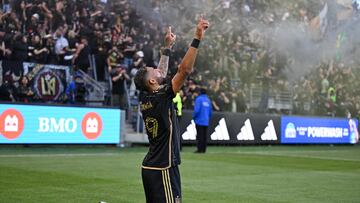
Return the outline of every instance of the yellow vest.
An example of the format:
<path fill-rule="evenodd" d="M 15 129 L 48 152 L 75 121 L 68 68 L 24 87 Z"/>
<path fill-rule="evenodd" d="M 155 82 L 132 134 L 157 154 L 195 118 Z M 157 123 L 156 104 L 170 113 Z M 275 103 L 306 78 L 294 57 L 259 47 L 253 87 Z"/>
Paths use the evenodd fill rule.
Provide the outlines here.
<path fill-rule="evenodd" d="M 177 108 L 177 116 L 182 116 L 182 101 L 179 93 L 177 93 L 175 97 L 173 99 L 173 103 L 175 103 Z"/>

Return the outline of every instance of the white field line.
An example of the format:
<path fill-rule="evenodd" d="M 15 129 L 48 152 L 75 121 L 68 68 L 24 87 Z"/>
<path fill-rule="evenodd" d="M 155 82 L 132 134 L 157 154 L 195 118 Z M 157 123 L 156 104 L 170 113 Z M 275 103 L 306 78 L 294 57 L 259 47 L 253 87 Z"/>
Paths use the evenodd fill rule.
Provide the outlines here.
<path fill-rule="evenodd" d="M 22 157 L 69 157 L 86 156 L 110 156 L 121 155 L 121 153 L 66 153 L 58 154 L 54 153 L 56 154 L 6 154 L 0 155 L 0 158 L 5 158 Z"/>
<path fill-rule="evenodd" d="M 234 151 L 232 152 L 207 152 L 207 154 L 239 154 L 254 155 L 275 156 L 287 157 L 304 158 L 311 158 L 329 160 L 336 160 L 351 161 L 360 162 L 360 160 L 358 159 L 345 158 L 335 157 L 327 157 L 314 155 L 304 154 L 302 155 L 298 154 L 294 154 L 294 152 L 296 153 L 297 151 L 265 152 L 260 152 L 238 151 Z M 39 154 L 0 154 L 0 158 L 6 158 L 27 157 L 78 157 L 84 156 L 82 157 L 91 156 L 119 156 L 127 154 L 128 153 L 123 153 L 119 152 L 121 153 L 75 153 L 47 154 L 43 153 Z M 317 151 L 313 150 L 315 151 L 305 151 L 306 153 L 319 152 L 327 152 L 325 151 Z M 147 153 L 141 152 L 136 152 L 131 154 L 137 154 L 144 155 Z M 298 151 L 300 152 L 305 152 L 303 151 Z M 288 154 L 285 153 L 290 153 Z"/>
<path fill-rule="evenodd" d="M 360 160 L 358 159 L 345 158 L 337 157 L 328 157 L 313 155 L 306 154 L 302 155 L 298 154 L 291 154 L 295 151 L 289 151 L 289 154 L 284 154 L 286 153 L 285 151 L 277 152 L 244 152 L 239 151 L 235 152 L 231 152 L 231 153 L 240 154 L 255 155 L 274 156 L 288 157 L 305 158 L 311 158 L 328 160 L 332 160 L 347 161 L 351 161 L 360 162 Z M 312 151 L 315 152 L 320 152 L 318 151 Z M 311 151 L 307 151 L 305 152 L 309 152 Z"/>

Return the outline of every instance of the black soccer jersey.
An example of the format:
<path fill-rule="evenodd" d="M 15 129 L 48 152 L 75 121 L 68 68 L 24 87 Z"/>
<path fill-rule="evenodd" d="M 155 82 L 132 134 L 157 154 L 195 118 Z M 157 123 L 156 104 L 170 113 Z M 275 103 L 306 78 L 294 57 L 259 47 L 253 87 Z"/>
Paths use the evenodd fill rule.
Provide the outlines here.
<path fill-rule="evenodd" d="M 142 93 L 140 96 L 140 106 L 144 122 L 150 145 L 149 150 L 143 161 L 142 167 L 146 169 L 163 170 L 180 164 L 181 160 L 180 159 L 179 144 L 180 134 L 174 106 L 172 100 L 175 96 L 171 83 L 162 86 L 158 91 L 151 93 Z"/>

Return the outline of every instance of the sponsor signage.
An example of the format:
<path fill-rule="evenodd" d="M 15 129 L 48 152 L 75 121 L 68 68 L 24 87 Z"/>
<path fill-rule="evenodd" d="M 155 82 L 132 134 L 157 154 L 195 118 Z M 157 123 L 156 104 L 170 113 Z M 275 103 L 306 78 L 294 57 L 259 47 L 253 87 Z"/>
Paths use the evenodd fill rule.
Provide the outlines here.
<path fill-rule="evenodd" d="M 282 116 L 281 121 L 281 143 L 288 144 L 307 144 L 305 143 L 314 144 L 353 144 L 357 143 L 359 139 L 358 128 L 358 120 L 354 119 L 328 118 L 299 117 L 293 116 Z"/>
<path fill-rule="evenodd" d="M 120 109 L 96 108 L 68 107 L 64 106 L 51 106 L 29 105 L 0 104 L 0 143 L 3 144 L 117 144 L 120 140 Z"/>
<path fill-rule="evenodd" d="M 231 113 L 221 112 L 214 112 L 208 130 L 208 143 L 219 144 L 274 144 L 279 143 L 280 121 L 280 116 L 271 116 L 252 114 Z M 196 126 L 192 118 L 192 111 L 184 111 L 180 124 L 181 137 L 183 143 L 196 143 Z"/>

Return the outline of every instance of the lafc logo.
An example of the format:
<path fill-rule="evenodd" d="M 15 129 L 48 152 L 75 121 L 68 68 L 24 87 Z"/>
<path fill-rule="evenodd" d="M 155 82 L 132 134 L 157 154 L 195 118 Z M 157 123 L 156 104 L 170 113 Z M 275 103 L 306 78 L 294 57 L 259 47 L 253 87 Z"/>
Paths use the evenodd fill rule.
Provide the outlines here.
<path fill-rule="evenodd" d="M 82 132 L 86 138 L 91 139 L 95 139 L 101 134 L 102 128 L 102 122 L 101 118 L 98 114 L 94 112 L 90 112 L 85 115 L 82 121 Z"/>
<path fill-rule="evenodd" d="M 21 113 L 15 109 L 7 109 L 1 114 L 0 119 L 0 132 L 5 138 L 10 139 L 14 139 L 18 137 L 22 132 L 24 127 L 24 121 L 23 117 Z"/>

